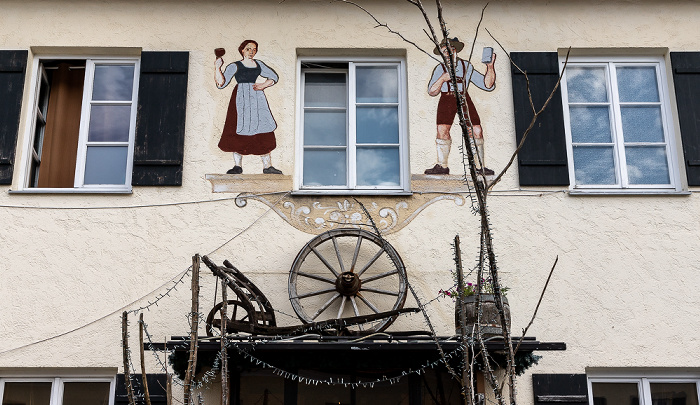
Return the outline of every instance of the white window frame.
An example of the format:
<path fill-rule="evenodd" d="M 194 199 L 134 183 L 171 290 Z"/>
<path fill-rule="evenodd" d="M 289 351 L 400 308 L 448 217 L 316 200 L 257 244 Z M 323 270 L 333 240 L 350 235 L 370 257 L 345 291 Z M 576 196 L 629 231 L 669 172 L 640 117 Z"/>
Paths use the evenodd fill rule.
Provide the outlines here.
<path fill-rule="evenodd" d="M 0 404 L 4 399 L 5 383 L 36 383 L 47 382 L 52 383 L 51 390 L 50 405 L 62 405 L 64 388 L 64 384 L 75 382 L 83 383 L 98 382 L 110 384 L 108 405 L 114 405 L 114 401 L 116 386 L 116 377 L 77 377 L 72 376 L 68 377 L 4 377 L 0 378 Z"/>
<path fill-rule="evenodd" d="M 406 63 L 404 58 L 396 57 L 299 57 L 297 63 L 296 84 L 297 88 L 296 101 L 296 121 L 294 194 L 379 195 L 401 195 L 410 193 L 410 171 L 408 147 L 408 117 Z M 304 76 L 302 72 L 302 64 L 310 62 L 325 63 L 348 63 L 347 75 L 348 79 L 347 152 L 347 186 L 303 186 L 304 140 L 304 106 L 303 102 L 304 82 Z M 399 174 L 400 184 L 396 186 L 356 186 L 356 135 L 355 66 L 381 66 L 398 66 L 398 113 L 399 135 Z M 322 71 L 331 72 L 330 68 Z M 309 68 L 304 71 L 314 71 Z"/>
<path fill-rule="evenodd" d="M 700 377 L 693 378 L 684 376 L 660 375 L 648 374 L 648 375 L 605 377 L 589 377 L 587 383 L 589 405 L 593 405 L 593 392 L 592 383 L 633 383 L 637 384 L 640 402 L 640 405 L 652 405 L 650 384 L 655 383 L 694 383 L 696 387 L 696 396 L 700 402 Z"/>
<path fill-rule="evenodd" d="M 24 193 L 132 193 L 131 183 L 133 168 L 133 159 L 135 139 L 135 130 L 138 102 L 138 98 L 140 63 L 140 57 L 65 55 L 41 55 L 34 58 L 32 66 L 31 88 L 29 96 L 31 111 L 28 115 L 25 127 L 23 163 L 20 168 L 21 184 L 15 192 Z M 32 162 L 33 146 L 36 122 L 39 106 L 40 87 L 42 82 L 43 62 L 48 61 L 59 61 L 61 60 L 82 60 L 86 61 L 85 72 L 85 78 L 81 108 L 81 117 L 75 175 L 73 188 L 44 188 L 32 187 L 30 183 L 30 170 Z M 132 91 L 132 100 L 128 102 L 112 101 L 95 103 L 104 105 L 123 104 L 132 104 L 130 120 L 125 180 L 123 185 L 84 184 L 84 177 L 87 152 L 90 114 L 95 65 L 133 64 L 135 73 Z M 103 146 L 124 146 L 126 142 L 98 142 Z"/>
<path fill-rule="evenodd" d="M 672 119 L 673 115 L 671 111 L 666 66 L 664 58 L 651 56 L 629 56 L 569 57 L 568 64 L 565 57 L 559 56 L 560 71 L 564 70 L 561 82 L 562 99 L 571 194 L 655 194 L 682 193 L 682 187 L 679 170 L 678 147 Z M 617 66 L 655 66 L 662 120 L 662 127 L 666 141 L 666 155 L 668 159 L 668 164 L 670 183 L 665 185 L 643 184 L 629 184 L 628 179 L 621 119 L 619 95 L 617 91 L 617 78 L 613 70 Z M 591 67 L 605 67 L 606 77 L 606 86 L 610 99 L 606 104 L 610 104 L 611 135 L 613 144 L 616 184 L 612 185 L 585 185 L 576 183 L 573 153 L 573 145 L 569 107 L 565 63 L 567 68 L 582 66 Z"/>

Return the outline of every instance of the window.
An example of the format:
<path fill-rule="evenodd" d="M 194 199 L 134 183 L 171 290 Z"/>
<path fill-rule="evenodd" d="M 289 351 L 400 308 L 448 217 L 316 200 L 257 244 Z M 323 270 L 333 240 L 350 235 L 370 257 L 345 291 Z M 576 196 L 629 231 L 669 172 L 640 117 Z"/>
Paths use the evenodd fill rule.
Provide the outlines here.
<path fill-rule="evenodd" d="M 564 118 L 567 141 L 569 174 L 572 189 L 606 191 L 680 191 L 674 137 L 670 120 L 668 95 L 664 65 L 662 58 L 619 58 L 612 60 L 585 58 L 572 58 L 566 68 L 562 83 L 562 95 L 564 102 Z"/>
<path fill-rule="evenodd" d="M 646 378 L 590 378 L 589 383 L 589 405 L 611 405 L 618 404 L 641 405 L 698 405 L 699 391 L 699 379 Z"/>
<path fill-rule="evenodd" d="M 409 183 L 407 144 L 405 86 L 405 61 L 395 59 L 380 59 L 354 60 L 305 58 L 299 61 L 300 75 L 300 88 L 297 173 L 295 188 L 301 190 L 330 192 L 337 191 L 362 193 L 369 192 L 383 193 L 408 191 Z"/>
<path fill-rule="evenodd" d="M 37 83 L 34 112 L 32 117 L 33 137 L 29 154 L 25 188 L 71 189 L 91 189 L 97 191 L 130 191 L 135 132 L 139 63 L 137 58 L 98 59 L 62 59 L 39 59 L 36 73 Z"/>
<path fill-rule="evenodd" d="M 7 405 L 112 405 L 114 394 L 114 378 L 5 378 L 0 380 L 0 404 Z"/>

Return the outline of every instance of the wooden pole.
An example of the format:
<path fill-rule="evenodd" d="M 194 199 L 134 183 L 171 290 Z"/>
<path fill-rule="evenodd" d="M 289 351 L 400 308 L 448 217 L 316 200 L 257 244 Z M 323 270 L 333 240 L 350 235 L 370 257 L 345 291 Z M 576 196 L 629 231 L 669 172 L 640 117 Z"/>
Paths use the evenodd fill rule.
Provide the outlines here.
<path fill-rule="evenodd" d="M 128 328 L 127 324 L 128 316 L 125 310 L 122 315 L 122 337 L 123 359 L 124 372 L 125 384 L 127 391 L 127 395 L 130 405 L 135 405 L 135 398 L 133 388 L 131 382 L 131 376 L 129 364 L 129 357 L 128 334 Z"/>
<path fill-rule="evenodd" d="M 195 375 L 197 360 L 198 321 L 199 305 L 199 270 L 200 258 L 198 254 L 192 257 L 192 280 L 191 285 L 192 295 L 191 318 L 190 344 L 188 366 L 186 372 L 184 384 L 184 405 L 190 405 L 192 402 L 192 381 Z"/>
<path fill-rule="evenodd" d="M 166 376 L 166 405 L 172 405 L 172 376 L 167 367 L 168 359 L 169 355 L 168 357 L 167 336 L 164 340 L 165 354 L 165 358 L 166 370 L 165 368 Z"/>
<path fill-rule="evenodd" d="M 145 365 L 144 340 L 144 332 L 143 317 L 143 313 L 139 313 L 139 331 L 140 353 L 140 360 L 141 366 L 142 380 L 146 405 L 151 405 L 150 397 L 148 387 L 147 381 L 147 377 Z"/>
<path fill-rule="evenodd" d="M 221 359 L 221 377 L 222 405 L 229 405 L 230 395 L 229 390 L 228 367 L 228 361 L 227 342 L 226 338 L 227 332 L 227 285 L 226 280 L 222 279 L 221 281 L 222 287 L 222 298 L 223 304 L 221 310 L 221 353 L 220 351 Z"/>
<path fill-rule="evenodd" d="M 455 259 L 456 263 L 458 284 L 457 301 L 457 309 L 459 316 L 460 334 L 459 332 L 460 343 L 463 348 L 463 354 L 462 385 L 464 389 L 463 395 L 465 404 L 473 403 L 473 388 L 469 364 L 469 351 L 467 345 L 466 310 L 463 298 L 465 288 L 461 252 L 460 243 L 460 239 L 457 234 L 454 239 L 455 249 Z"/>

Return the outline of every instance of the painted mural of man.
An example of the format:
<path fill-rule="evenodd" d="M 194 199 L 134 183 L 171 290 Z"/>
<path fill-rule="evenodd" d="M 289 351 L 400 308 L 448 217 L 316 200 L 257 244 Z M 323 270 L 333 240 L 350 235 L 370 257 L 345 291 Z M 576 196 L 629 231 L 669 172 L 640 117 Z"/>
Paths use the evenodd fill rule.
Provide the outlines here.
<path fill-rule="evenodd" d="M 485 91 L 492 91 L 495 87 L 496 76 L 494 66 L 496 55 L 491 53 L 482 59 L 486 66 L 486 73 L 482 74 L 475 69 L 471 63 L 457 57 L 457 53 L 464 49 L 464 44 L 456 38 L 449 39 L 452 56 L 456 66 L 457 91 L 464 94 L 466 102 L 464 114 L 474 139 L 474 146 L 484 167 L 477 169 L 485 175 L 494 175 L 493 170 L 486 168 L 484 161 L 484 143 L 480 117 L 467 91 L 468 82 Z M 444 175 L 449 174 L 448 159 L 452 143 L 450 131 L 457 112 L 457 104 L 455 94 L 455 87 L 445 66 L 442 62 L 434 70 L 428 86 L 428 94 L 433 97 L 440 95 L 437 111 L 437 135 L 436 139 L 437 161 L 434 167 L 425 170 L 424 174 L 435 175 Z M 433 52 L 437 55 L 443 54 L 448 56 L 446 40 L 442 40 L 439 50 L 436 46 Z M 479 159 L 475 157 L 478 165 Z"/>

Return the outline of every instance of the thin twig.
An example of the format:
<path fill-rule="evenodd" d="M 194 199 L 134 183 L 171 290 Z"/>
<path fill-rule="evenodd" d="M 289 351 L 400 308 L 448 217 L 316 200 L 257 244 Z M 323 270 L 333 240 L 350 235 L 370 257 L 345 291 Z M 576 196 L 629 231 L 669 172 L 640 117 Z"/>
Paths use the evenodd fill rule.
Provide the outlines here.
<path fill-rule="evenodd" d="M 533 323 L 536 317 L 539 308 L 544 296 L 553 273 L 558 262 L 558 257 L 557 255 L 550 271 L 546 281 L 539 298 L 538 302 L 534 311 L 531 319 L 527 326 L 522 330 L 522 335 L 514 351 L 516 354 L 520 346 L 523 341 L 526 334 L 530 327 Z"/>

